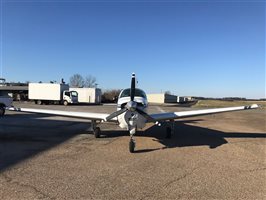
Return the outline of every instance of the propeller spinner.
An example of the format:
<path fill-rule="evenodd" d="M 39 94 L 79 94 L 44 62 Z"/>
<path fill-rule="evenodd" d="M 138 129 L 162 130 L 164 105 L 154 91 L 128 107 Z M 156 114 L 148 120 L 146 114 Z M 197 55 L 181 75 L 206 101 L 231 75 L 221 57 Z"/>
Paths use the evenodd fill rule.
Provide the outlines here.
<path fill-rule="evenodd" d="M 138 112 L 140 114 L 150 122 L 154 122 L 155 124 L 160 126 L 160 123 L 153 118 L 148 114 L 145 112 L 140 108 L 138 106 L 136 101 L 134 101 L 135 95 L 135 88 L 136 86 L 135 75 L 133 72 L 131 80 L 130 96 L 130 100 L 123 109 L 117 111 L 109 115 L 106 119 L 106 121 L 108 121 L 120 115 L 129 110 L 130 111 L 134 112 Z"/>

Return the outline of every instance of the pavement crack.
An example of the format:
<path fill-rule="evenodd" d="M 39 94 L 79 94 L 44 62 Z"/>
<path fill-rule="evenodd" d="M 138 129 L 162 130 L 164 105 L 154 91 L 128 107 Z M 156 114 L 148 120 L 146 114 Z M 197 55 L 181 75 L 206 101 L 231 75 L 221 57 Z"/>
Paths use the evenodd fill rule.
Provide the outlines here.
<path fill-rule="evenodd" d="M 19 182 L 19 181 L 14 180 L 10 177 L 4 174 L 0 175 L 5 179 L 6 182 L 17 185 L 18 186 L 31 189 L 32 190 L 36 193 L 42 196 L 41 199 L 57 199 L 55 198 L 50 196 L 37 189 L 37 188 L 31 185 Z"/>
<path fill-rule="evenodd" d="M 180 181 L 181 180 L 182 180 L 188 176 L 191 176 L 189 175 L 193 174 L 193 172 L 197 169 L 192 169 L 194 170 L 190 170 L 192 171 L 181 176 L 170 181 L 165 184 L 164 183 L 164 188 L 165 188 L 172 184 Z"/>
<path fill-rule="evenodd" d="M 245 171 L 249 172 L 253 172 L 266 170 L 266 167 L 262 167 L 264 168 L 259 168 L 248 170 Z"/>

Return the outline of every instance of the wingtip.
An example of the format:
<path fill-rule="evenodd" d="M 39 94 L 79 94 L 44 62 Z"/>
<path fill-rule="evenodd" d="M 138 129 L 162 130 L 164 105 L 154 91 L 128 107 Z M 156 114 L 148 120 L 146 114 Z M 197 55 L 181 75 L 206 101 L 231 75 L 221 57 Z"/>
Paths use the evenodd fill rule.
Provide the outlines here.
<path fill-rule="evenodd" d="M 255 109 L 259 107 L 258 104 L 251 104 L 253 105 L 245 106 L 245 109 Z"/>

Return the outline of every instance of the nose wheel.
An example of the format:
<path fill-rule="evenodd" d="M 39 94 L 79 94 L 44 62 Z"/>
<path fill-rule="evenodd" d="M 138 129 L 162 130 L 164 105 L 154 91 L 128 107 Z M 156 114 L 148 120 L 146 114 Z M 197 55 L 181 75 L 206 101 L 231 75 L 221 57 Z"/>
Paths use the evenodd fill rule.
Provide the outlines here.
<path fill-rule="evenodd" d="M 137 128 L 135 127 L 131 127 L 131 129 L 129 129 L 130 137 L 129 145 L 129 149 L 130 153 L 134 153 L 135 149 L 136 143 L 134 139 L 134 137 L 133 137 L 137 130 Z"/>
<path fill-rule="evenodd" d="M 131 138 L 129 142 L 129 149 L 130 153 L 134 153 L 135 147 L 135 142 L 133 138 Z"/>

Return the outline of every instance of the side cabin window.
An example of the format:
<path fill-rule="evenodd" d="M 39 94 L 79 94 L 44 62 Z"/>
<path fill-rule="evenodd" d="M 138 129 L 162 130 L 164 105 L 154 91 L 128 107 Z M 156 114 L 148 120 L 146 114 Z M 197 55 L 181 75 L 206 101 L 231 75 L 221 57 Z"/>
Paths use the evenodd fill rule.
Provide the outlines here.
<path fill-rule="evenodd" d="M 141 90 L 136 88 L 135 91 L 135 96 L 138 97 L 142 97 L 146 99 L 147 98 L 145 92 Z M 119 98 L 128 97 L 130 97 L 130 88 L 128 89 L 124 89 L 121 93 Z"/>
<path fill-rule="evenodd" d="M 71 91 L 71 96 L 74 97 L 78 97 L 78 93 L 75 91 Z"/>
<path fill-rule="evenodd" d="M 65 95 L 70 97 L 70 92 L 65 92 Z"/>

